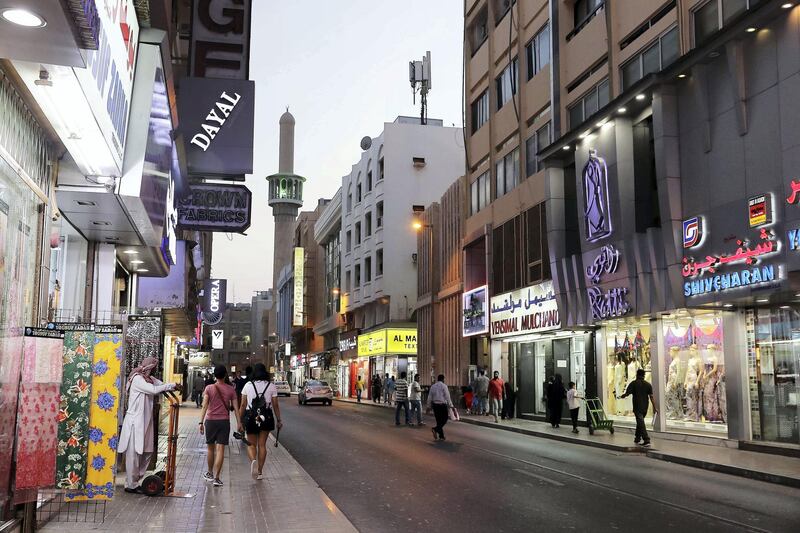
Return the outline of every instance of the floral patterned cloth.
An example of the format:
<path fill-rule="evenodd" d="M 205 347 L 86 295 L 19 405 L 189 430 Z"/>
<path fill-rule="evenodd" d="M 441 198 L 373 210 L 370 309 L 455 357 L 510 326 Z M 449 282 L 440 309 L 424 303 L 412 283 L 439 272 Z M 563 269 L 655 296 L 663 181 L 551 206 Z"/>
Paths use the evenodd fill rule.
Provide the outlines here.
<path fill-rule="evenodd" d="M 121 368 L 124 352 L 122 339 L 123 333 L 122 326 L 97 326 L 93 356 L 91 405 L 89 413 L 88 448 L 88 465 L 85 488 L 79 491 L 67 491 L 66 498 L 73 501 L 90 500 L 107 500 L 113 498 L 116 469 L 116 452 L 118 441 L 118 414 L 120 394 Z"/>
<path fill-rule="evenodd" d="M 20 371 L 23 340 L 21 334 L 0 339 L 0 505 L 5 505 L 9 498 L 11 483 L 11 468 L 13 463 L 12 456 L 14 450 L 15 432 L 15 424 L 17 412 Z"/>
<path fill-rule="evenodd" d="M 55 327 L 65 329 L 63 357 L 63 377 L 61 385 L 61 398 L 58 416 L 58 450 L 56 466 L 56 483 L 59 488 L 77 490 L 84 488 L 88 464 L 89 418 L 94 340 L 94 325 L 80 324 L 65 324 L 57 323 Z"/>

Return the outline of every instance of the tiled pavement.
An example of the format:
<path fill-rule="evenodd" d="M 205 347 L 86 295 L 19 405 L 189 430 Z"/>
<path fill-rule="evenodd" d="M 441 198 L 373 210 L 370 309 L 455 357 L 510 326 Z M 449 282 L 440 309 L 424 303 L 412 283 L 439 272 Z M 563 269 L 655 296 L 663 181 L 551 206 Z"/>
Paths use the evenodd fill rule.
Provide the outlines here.
<path fill-rule="evenodd" d="M 104 523 L 48 522 L 39 531 L 81 532 L 90 531 L 187 533 L 192 532 L 244 531 L 250 533 L 263 532 L 322 533 L 355 532 L 355 528 L 303 469 L 281 445 L 276 449 L 271 436 L 264 481 L 253 481 L 249 473 L 249 462 L 244 445 L 231 438 L 222 474 L 224 487 L 215 488 L 201 478 L 206 468 L 206 450 L 205 443 L 197 428 L 199 409 L 185 404 L 181 411 L 181 422 L 176 479 L 176 489 L 193 494 L 192 498 L 150 497 L 125 493 L 122 489 L 124 476 L 118 476 L 117 483 L 118 490 L 113 500 L 107 503 Z"/>

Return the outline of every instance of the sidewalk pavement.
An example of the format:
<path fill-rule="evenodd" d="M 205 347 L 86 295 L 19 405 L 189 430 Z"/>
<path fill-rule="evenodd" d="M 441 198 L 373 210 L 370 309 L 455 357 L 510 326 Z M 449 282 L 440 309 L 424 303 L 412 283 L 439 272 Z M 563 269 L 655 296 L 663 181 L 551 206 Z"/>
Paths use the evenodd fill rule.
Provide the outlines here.
<path fill-rule="evenodd" d="M 187 533 L 228 531 L 314 533 L 348 533 L 357 531 L 315 482 L 282 446 L 274 447 L 273 435 L 269 439 L 264 481 L 254 481 L 250 475 L 250 465 L 245 446 L 231 437 L 221 476 L 225 486 L 216 488 L 201 478 L 206 469 L 206 444 L 198 429 L 199 410 L 194 405 L 184 404 L 181 413 L 176 480 L 176 490 L 194 494 L 192 498 L 154 497 L 124 493 L 124 475 L 118 475 L 115 497 L 107 503 L 104 523 L 75 523 L 76 512 L 69 512 L 70 523 L 51 521 L 38 529 L 44 532 L 81 532 L 90 531 Z M 166 437 L 159 438 L 165 453 Z"/>
<path fill-rule="evenodd" d="M 516 418 L 495 423 L 492 416 L 462 415 L 461 421 L 470 424 L 519 433 L 530 436 L 555 440 L 580 445 L 602 448 L 625 453 L 639 453 L 651 458 L 768 482 L 800 488 L 800 462 L 797 458 L 739 449 L 726 446 L 730 441 L 720 440 L 720 445 L 703 444 L 659 438 L 659 433 L 650 433 L 653 438 L 651 448 L 644 448 L 634 444 L 632 431 L 627 428 L 620 428 L 612 435 L 606 431 L 599 431 L 590 436 L 587 427 L 579 428 L 580 433 L 573 434 L 567 424 L 558 429 L 552 428 L 549 423 Z M 362 400 L 361 405 L 390 408 L 390 404 L 374 403 L 370 400 Z M 338 398 L 341 402 L 356 403 L 356 400 Z"/>

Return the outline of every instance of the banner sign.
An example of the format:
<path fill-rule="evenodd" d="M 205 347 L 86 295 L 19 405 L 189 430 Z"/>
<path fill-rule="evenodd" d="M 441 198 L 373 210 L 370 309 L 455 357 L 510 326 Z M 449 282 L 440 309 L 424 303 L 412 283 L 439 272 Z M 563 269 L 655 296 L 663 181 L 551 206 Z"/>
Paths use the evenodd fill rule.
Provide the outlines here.
<path fill-rule="evenodd" d="M 417 329 L 387 329 L 386 332 L 387 339 L 386 350 L 388 354 L 404 354 L 417 355 Z"/>
<path fill-rule="evenodd" d="M 358 356 L 361 357 L 375 355 L 381 355 L 386 353 L 386 330 L 381 330 L 377 331 L 358 335 Z"/>
<path fill-rule="evenodd" d="M 358 336 L 358 330 L 346 332 L 341 334 L 338 343 L 338 347 L 341 355 L 343 356 L 356 355 L 358 344 L 357 340 Z"/>
<path fill-rule="evenodd" d="M 226 302 L 226 292 L 227 280 L 223 279 L 209 279 L 205 281 L 204 288 L 203 315 L 204 323 L 208 325 L 218 325 L 222 320 Z"/>
<path fill-rule="evenodd" d="M 466 337 L 488 332 L 488 308 L 487 304 L 488 292 L 488 286 L 485 285 L 466 292 L 462 294 L 462 336 Z"/>
<path fill-rule="evenodd" d="M 253 81 L 197 78 L 185 78 L 180 81 L 178 105 L 180 128 L 185 144 L 188 173 L 193 174 L 222 176 L 231 175 L 238 177 L 253 172 L 254 105 L 255 85 Z"/>
<path fill-rule="evenodd" d="M 294 248 L 294 282 L 293 315 L 292 326 L 302 326 L 304 322 L 303 303 L 304 305 L 304 250 L 301 246 Z"/>
<path fill-rule="evenodd" d="M 507 337 L 529 333 L 536 333 L 560 329 L 560 318 L 552 281 L 547 281 L 541 284 L 499 295 L 491 298 L 491 338 L 498 338 Z"/>
<path fill-rule="evenodd" d="M 190 193 L 178 202 L 177 215 L 177 224 L 178 228 L 191 231 L 202 231 L 236 233 L 242 233 L 249 228 L 251 221 L 252 193 L 245 185 L 205 183 L 191 185 Z"/>
<path fill-rule="evenodd" d="M 224 330 L 212 330 L 212 349 L 218 349 L 220 350 L 224 348 Z"/>
<path fill-rule="evenodd" d="M 199 77 L 224 78 L 245 80 L 249 78 L 249 60 L 251 13 L 251 0 L 207 0 L 193 2 L 192 24 L 192 38 L 190 50 L 190 75 Z"/>

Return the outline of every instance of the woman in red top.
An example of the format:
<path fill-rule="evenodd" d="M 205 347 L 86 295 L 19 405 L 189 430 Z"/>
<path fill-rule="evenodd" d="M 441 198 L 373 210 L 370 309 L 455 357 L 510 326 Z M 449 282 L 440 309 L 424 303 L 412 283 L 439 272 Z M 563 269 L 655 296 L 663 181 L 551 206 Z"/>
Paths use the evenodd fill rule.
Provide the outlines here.
<path fill-rule="evenodd" d="M 214 370 L 216 382 L 206 386 L 203 395 L 203 403 L 200 418 L 200 433 L 206 435 L 208 470 L 202 477 L 207 481 L 212 481 L 215 487 L 224 486 L 219 477 L 224 462 L 224 448 L 229 444 L 230 426 L 230 412 L 233 411 L 236 417 L 239 432 L 243 431 L 239 413 L 235 408 L 237 397 L 235 389 L 231 386 L 225 383 L 227 372 L 224 365 L 217 365 Z"/>

